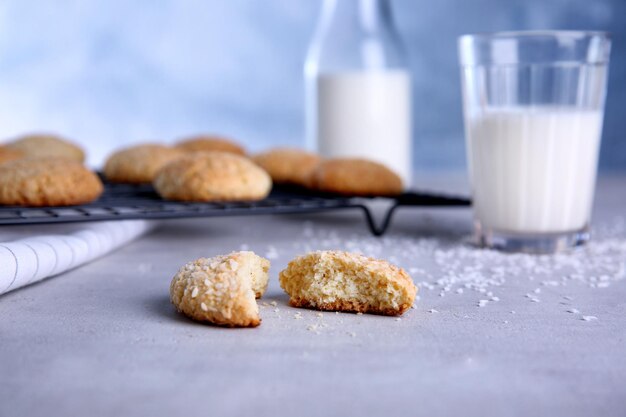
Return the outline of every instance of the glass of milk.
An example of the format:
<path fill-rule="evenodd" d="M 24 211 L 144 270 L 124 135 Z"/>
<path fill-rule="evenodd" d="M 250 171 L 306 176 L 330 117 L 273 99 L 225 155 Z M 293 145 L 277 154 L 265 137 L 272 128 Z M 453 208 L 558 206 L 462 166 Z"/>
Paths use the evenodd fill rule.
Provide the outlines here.
<path fill-rule="evenodd" d="M 393 22 L 389 0 L 325 0 L 317 30 L 309 49 L 305 66 L 306 90 L 306 119 L 307 141 L 309 148 L 327 157 L 361 157 L 380 162 L 397 173 L 408 187 L 412 178 L 411 81 L 405 53 Z"/>
<path fill-rule="evenodd" d="M 476 235 L 480 245 L 511 251 L 552 253 L 587 241 L 595 185 L 610 53 L 610 41 L 607 34 L 598 32 L 543 31 L 539 32 L 509 32 L 461 36 L 459 43 L 468 165 L 472 187 Z"/>

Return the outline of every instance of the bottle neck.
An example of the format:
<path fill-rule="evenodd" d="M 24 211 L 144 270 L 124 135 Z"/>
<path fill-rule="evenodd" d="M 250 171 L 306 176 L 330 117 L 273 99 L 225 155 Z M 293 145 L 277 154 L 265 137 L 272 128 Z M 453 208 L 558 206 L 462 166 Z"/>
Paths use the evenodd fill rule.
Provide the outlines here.
<path fill-rule="evenodd" d="M 327 22 L 331 25 L 336 25 L 358 27 L 364 32 L 369 33 L 383 31 L 393 26 L 390 4 L 388 0 L 325 0 L 324 5 L 324 12 Z"/>
<path fill-rule="evenodd" d="M 308 53 L 306 67 L 307 74 L 317 74 L 321 72 L 334 72 L 352 70 L 362 70 L 400 68 L 406 68 L 406 58 L 401 41 L 395 29 L 391 11 L 391 5 L 389 0 L 325 0 L 323 4 L 322 16 Z"/>

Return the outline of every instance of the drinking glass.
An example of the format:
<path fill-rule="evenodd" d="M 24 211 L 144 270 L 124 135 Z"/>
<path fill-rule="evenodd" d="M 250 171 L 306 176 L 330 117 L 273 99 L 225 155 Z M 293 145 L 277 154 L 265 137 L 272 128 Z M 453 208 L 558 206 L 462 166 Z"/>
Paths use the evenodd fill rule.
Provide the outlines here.
<path fill-rule="evenodd" d="M 581 244 L 589 239 L 589 225 L 595 185 L 605 100 L 610 49 L 610 40 L 606 32 L 542 31 L 466 35 L 459 38 L 459 45 L 467 155 L 472 192 L 476 237 L 479 244 L 509 251 L 550 253 Z"/>

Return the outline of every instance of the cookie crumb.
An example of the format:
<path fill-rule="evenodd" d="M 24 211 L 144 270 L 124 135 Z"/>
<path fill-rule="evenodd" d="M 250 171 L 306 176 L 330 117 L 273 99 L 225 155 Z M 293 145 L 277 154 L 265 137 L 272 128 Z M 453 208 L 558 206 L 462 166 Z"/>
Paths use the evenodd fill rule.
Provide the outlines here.
<path fill-rule="evenodd" d="M 313 332 L 317 334 L 321 334 L 320 333 L 318 329 L 321 327 L 315 324 L 310 324 L 312 325 L 307 326 L 307 330 Z"/>

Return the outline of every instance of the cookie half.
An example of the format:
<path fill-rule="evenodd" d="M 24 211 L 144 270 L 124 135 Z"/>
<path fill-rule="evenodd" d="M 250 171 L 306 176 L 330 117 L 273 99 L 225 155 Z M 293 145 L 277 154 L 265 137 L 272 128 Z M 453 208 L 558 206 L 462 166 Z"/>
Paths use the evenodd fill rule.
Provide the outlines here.
<path fill-rule="evenodd" d="M 142 144 L 120 150 L 112 154 L 107 160 L 104 167 L 104 174 L 107 180 L 114 182 L 139 184 L 152 182 L 158 170 L 167 164 L 179 158 L 183 157 L 185 153 L 178 149 L 158 144 Z"/>
<path fill-rule="evenodd" d="M 295 258 L 279 275 L 280 285 L 290 297 L 291 306 L 334 311 L 372 313 L 386 315 L 400 315 L 412 306 L 418 289 L 404 270 L 385 261 L 366 257 L 362 255 L 339 251 L 317 251 Z"/>
<path fill-rule="evenodd" d="M 312 174 L 320 162 L 321 158 L 316 154 L 297 149 L 287 148 L 276 148 L 257 155 L 253 157 L 254 162 L 256 163 L 268 172 L 275 183 L 309 186 Z"/>
<path fill-rule="evenodd" d="M 84 162 L 85 158 L 85 153 L 79 146 L 59 136 L 50 134 L 28 134 L 17 138 L 11 142 L 6 144 L 7 148 L 22 153 L 24 157 L 39 158 L 61 158 L 79 162 Z"/>
<path fill-rule="evenodd" d="M 252 252 L 242 251 L 210 258 L 201 258 L 185 265 L 181 268 L 173 279 L 170 286 L 170 298 L 176 309 L 194 320 L 232 327 L 251 327 L 258 326 L 261 321 L 257 304 L 255 300 L 263 294 L 267 286 L 270 261 L 258 256 Z"/>
<path fill-rule="evenodd" d="M 172 200 L 205 202 L 210 201 L 251 201 L 263 199 L 268 195 L 271 189 L 272 181 L 267 173 L 247 158 L 224 152 L 203 152 L 185 157 L 169 164 L 159 171 L 153 183 L 156 190 L 163 198 Z"/>
<path fill-rule="evenodd" d="M 244 156 L 246 152 L 244 148 L 233 140 L 211 135 L 196 135 L 198 136 L 193 136 L 180 141 L 176 145 L 177 148 L 189 153 L 201 152 L 218 151 L 231 153 Z"/>
<path fill-rule="evenodd" d="M 387 167 L 379 163 L 364 159 L 341 158 L 322 161 L 313 172 L 311 179 L 311 187 L 322 191 L 351 196 L 392 196 L 401 194 L 403 190 L 403 184 L 401 178 Z"/>
<path fill-rule="evenodd" d="M 42 158 L 27 158 L 8 162 L 0 165 L 0 204 L 5 205 L 36 206 L 60 206 L 84 204 L 93 201 L 99 197 L 104 189 L 97 175 L 86 168 L 80 163 L 66 159 Z"/>

